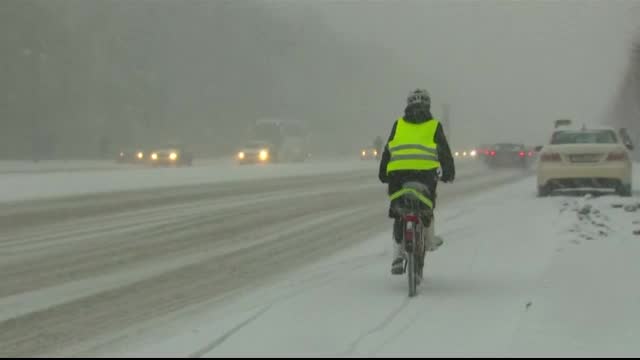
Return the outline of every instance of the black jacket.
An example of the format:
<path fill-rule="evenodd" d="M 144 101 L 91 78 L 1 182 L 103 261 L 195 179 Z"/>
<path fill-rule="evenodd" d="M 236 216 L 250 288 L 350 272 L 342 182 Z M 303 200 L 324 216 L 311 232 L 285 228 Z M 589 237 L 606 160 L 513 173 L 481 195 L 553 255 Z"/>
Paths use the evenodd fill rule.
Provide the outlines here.
<path fill-rule="evenodd" d="M 394 171 L 389 176 L 386 169 L 390 159 L 390 153 L 388 143 L 394 139 L 397 126 L 397 121 L 393 126 L 381 159 L 379 171 L 379 178 L 381 182 L 389 184 L 389 195 L 399 190 L 403 183 L 410 181 L 418 181 L 428 186 L 432 193 L 432 197 L 435 205 L 435 196 L 438 179 L 438 175 L 437 170 Z M 439 161 L 441 165 L 442 173 L 442 180 L 449 183 L 455 179 L 455 166 L 452 154 L 441 124 L 439 124 L 436 130 L 435 139 L 437 146 Z M 405 110 L 404 120 L 408 122 L 418 124 L 431 121 L 433 118 L 428 108 L 418 105 L 407 106 Z"/>

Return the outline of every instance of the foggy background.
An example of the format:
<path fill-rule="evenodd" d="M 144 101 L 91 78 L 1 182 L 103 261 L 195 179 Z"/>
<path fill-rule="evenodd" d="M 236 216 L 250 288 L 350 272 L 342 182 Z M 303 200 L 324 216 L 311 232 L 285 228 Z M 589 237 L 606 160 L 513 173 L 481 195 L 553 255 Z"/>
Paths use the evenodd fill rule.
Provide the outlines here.
<path fill-rule="evenodd" d="M 261 116 L 301 119 L 310 125 L 315 153 L 348 153 L 371 142 L 377 134 L 386 137 L 393 121 L 402 114 L 406 94 L 415 87 L 425 87 L 432 93 L 434 114 L 442 117 L 442 105 L 450 104 L 451 120 L 449 135 L 455 146 L 473 146 L 485 142 L 518 141 L 533 145 L 546 141 L 553 119 L 569 117 L 577 121 L 637 124 L 640 66 L 632 51 L 640 16 L 640 1 L 329 1 L 40 0 L 1 0 L 0 9 L 0 159 L 57 158 L 93 158 L 112 155 L 124 146 L 151 146 L 181 141 L 203 155 L 227 155 L 245 140 L 247 125 Z"/>
<path fill-rule="evenodd" d="M 623 77 L 615 100 L 611 106 L 611 123 L 615 125 L 628 128 L 632 130 L 636 147 L 635 152 L 637 158 L 640 159 L 640 34 L 637 35 L 630 52 L 630 59 Z"/>

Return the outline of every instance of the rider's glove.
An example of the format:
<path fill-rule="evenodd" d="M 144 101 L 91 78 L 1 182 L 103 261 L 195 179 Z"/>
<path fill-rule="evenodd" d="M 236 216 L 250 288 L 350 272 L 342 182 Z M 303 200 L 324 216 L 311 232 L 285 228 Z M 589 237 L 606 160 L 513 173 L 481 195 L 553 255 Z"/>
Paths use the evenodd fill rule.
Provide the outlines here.
<path fill-rule="evenodd" d="M 441 177 L 441 180 L 446 183 L 450 183 L 454 181 L 455 177 L 453 174 L 447 173 L 443 173 Z"/>

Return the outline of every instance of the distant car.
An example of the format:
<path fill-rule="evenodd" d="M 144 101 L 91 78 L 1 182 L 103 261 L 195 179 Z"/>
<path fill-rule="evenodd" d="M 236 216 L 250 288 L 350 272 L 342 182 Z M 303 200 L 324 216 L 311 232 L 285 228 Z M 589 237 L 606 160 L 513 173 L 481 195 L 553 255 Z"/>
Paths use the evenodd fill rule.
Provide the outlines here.
<path fill-rule="evenodd" d="M 525 168 L 529 166 L 530 160 L 534 155 L 533 151 L 527 148 L 523 144 L 505 143 L 500 143 L 491 146 L 485 154 L 485 161 L 489 167 L 495 168 L 496 167 L 514 167 Z"/>
<path fill-rule="evenodd" d="M 141 149 L 136 149 L 134 150 L 129 149 L 120 151 L 116 159 L 117 163 L 144 163 L 148 157 L 145 151 Z"/>
<path fill-rule="evenodd" d="M 478 152 L 476 149 L 473 149 L 469 150 L 456 151 L 452 154 L 456 157 L 469 158 L 477 158 L 478 154 Z"/>
<path fill-rule="evenodd" d="M 262 141 L 252 141 L 244 145 L 236 154 L 236 159 L 237 163 L 242 164 L 270 163 L 276 160 L 275 157 L 275 150 L 273 145 L 268 142 Z"/>
<path fill-rule="evenodd" d="M 487 144 L 484 144 L 477 146 L 475 149 L 477 156 L 480 159 L 485 159 L 490 156 L 490 152 L 492 145 Z"/>
<path fill-rule="evenodd" d="M 378 160 L 380 155 L 377 149 L 373 148 L 363 148 L 360 152 L 360 159 L 363 160 Z"/>
<path fill-rule="evenodd" d="M 547 196 L 556 190 L 567 189 L 610 189 L 622 196 L 632 196 L 632 164 L 629 151 L 633 149 L 633 145 L 623 141 L 614 128 L 598 127 L 589 128 L 585 126 L 580 129 L 569 129 L 565 128 L 554 130 L 550 143 L 542 148 L 539 158 L 537 170 L 538 196 Z"/>
<path fill-rule="evenodd" d="M 155 150 L 150 153 L 150 158 L 149 160 L 152 166 L 192 166 L 193 162 L 193 155 L 191 152 L 187 151 L 185 147 L 181 145 L 173 145 L 161 149 Z"/>

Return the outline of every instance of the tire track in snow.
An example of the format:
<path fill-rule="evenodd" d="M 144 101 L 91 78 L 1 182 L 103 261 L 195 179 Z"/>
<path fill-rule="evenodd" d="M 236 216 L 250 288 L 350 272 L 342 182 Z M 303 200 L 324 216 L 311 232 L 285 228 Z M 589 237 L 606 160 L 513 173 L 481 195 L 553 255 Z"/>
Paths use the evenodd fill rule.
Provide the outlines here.
<path fill-rule="evenodd" d="M 338 356 L 344 357 L 347 356 L 353 356 L 357 350 L 359 345 L 364 341 L 371 336 L 384 330 L 407 308 L 410 303 L 412 299 L 406 297 L 400 305 L 395 309 L 388 314 L 378 325 L 373 328 L 362 334 L 350 344 L 346 351 L 345 351 Z"/>
<path fill-rule="evenodd" d="M 411 317 L 410 319 L 405 325 L 401 326 L 399 330 L 392 336 L 385 339 L 381 344 L 372 351 L 368 353 L 367 357 L 373 357 L 379 353 L 383 349 L 388 345 L 394 342 L 394 341 L 402 336 L 409 330 L 419 321 L 420 318 L 417 313 L 416 315 Z"/>
<path fill-rule="evenodd" d="M 38 276 L 27 283 L 19 282 L 14 293 L 19 289 L 25 291 L 39 285 L 43 286 L 59 278 L 59 274 L 68 273 L 71 280 L 103 272 L 105 270 L 95 271 L 101 263 L 108 268 L 115 266 L 120 268 L 123 261 L 131 262 L 137 254 L 144 254 L 143 250 L 154 244 L 157 255 L 173 257 L 208 246 L 214 241 L 219 248 L 223 244 L 236 242 L 238 237 L 232 234 L 233 229 L 238 229 L 244 224 L 249 223 L 256 227 L 261 227 L 263 232 L 266 227 L 287 225 L 282 221 L 294 221 L 302 216 L 313 217 L 318 215 L 325 206 L 343 204 L 352 190 L 348 188 L 344 194 L 336 191 L 306 194 L 299 199 L 295 196 L 285 202 L 280 197 L 270 202 L 259 202 L 249 206 L 243 206 L 236 209 L 221 208 L 217 213 L 206 214 L 207 207 L 203 209 L 205 215 L 197 213 L 185 220 L 173 219 L 173 211 L 167 211 L 165 215 L 166 220 L 150 227 L 146 227 L 127 233 L 123 236 L 117 233 L 96 234 L 93 242 L 63 247 L 59 246 L 57 253 L 61 256 L 52 256 L 57 252 L 47 252 L 44 258 L 36 259 L 37 266 L 23 257 L 18 257 L 5 264 L 0 264 L 0 279 L 5 278 L 4 287 L 0 292 L 6 295 L 11 293 L 11 279 L 17 280 L 23 275 L 34 272 L 38 267 L 43 269 Z M 274 202 L 278 202 L 281 212 L 298 210 L 300 201 L 311 201 L 305 211 L 297 211 L 296 216 L 288 217 L 278 212 L 271 211 L 274 207 Z M 86 260 L 93 258 L 95 260 L 64 266 L 69 263 L 64 253 L 65 249 L 76 254 Z M 242 236 L 263 236 L 252 230 L 237 232 Z M 211 238 L 202 237 L 192 241 L 186 241 L 193 235 L 198 236 L 206 232 L 212 234 Z M 176 242 L 176 237 L 182 237 L 185 241 Z M 324 203 L 317 203 L 321 198 Z M 240 243 L 251 243 L 245 240 Z M 144 257 L 139 261 L 145 261 Z"/>
<path fill-rule="evenodd" d="M 273 304 L 269 304 L 256 313 L 227 332 L 202 349 L 187 357 L 190 358 L 200 358 L 210 352 L 214 350 L 235 334 L 258 319 L 265 314 L 272 308 Z"/>
<path fill-rule="evenodd" d="M 191 358 L 201 358 L 206 356 L 232 337 L 240 332 L 244 328 L 258 320 L 269 311 L 276 307 L 303 295 L 309 291 L 316 290 L 337 280 L 343 280 L 343 277 L 334 269 L 330 269 L 311 273 L 300 280 L 296 280 L 294 284 L 288 284 L 287 287 L 292 289 L 277 297 L 268 304 L 264 306 L 255 314 L 226 332 L 211 343 L 187 357 Z M 352 272 L 375 264 L 370 263 L 370 258 L 380 256 L 377 254 L 359 256 L 355 261 L 342 261 L 333 263 L 335 266 L 348 267 Z"/>

